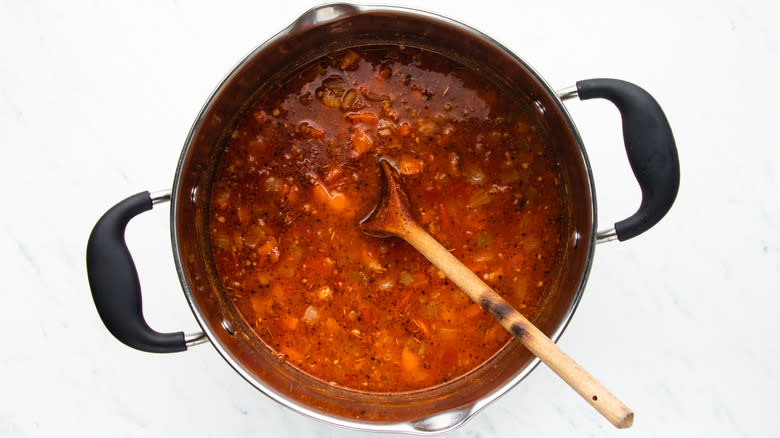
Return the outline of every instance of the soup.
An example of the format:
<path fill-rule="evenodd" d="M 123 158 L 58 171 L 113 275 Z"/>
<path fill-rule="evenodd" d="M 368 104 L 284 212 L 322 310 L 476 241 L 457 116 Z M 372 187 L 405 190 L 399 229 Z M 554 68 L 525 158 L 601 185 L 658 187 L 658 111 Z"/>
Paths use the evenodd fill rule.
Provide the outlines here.
<path fill-rule="evenodd" d="M 356 224 L 373 210 L 381 195 L 379 156 L 387 157 L 399 171 L 414 217 L 424 228 L 524 315 L 532 319 L 547 293 L 558 269 L 566 226 L 565 206 L 557 165 L 533 104 L 453 58 L 417 48 L 398 46 L 366 46 L 332 53 L 308 64 L 262 93 L 241 117 L 221 152 L 210 201 L 209 228 L 212 257 L 225 291 L 260 340 L 281 359 L 305 373 L 329 383 L 354 390 L 383 393 L 419 390 L 454 380 L 483 364 L 511 340 L 506 331 L 409 245 L 398 238 L 379 239 L 361 233 Z"/>

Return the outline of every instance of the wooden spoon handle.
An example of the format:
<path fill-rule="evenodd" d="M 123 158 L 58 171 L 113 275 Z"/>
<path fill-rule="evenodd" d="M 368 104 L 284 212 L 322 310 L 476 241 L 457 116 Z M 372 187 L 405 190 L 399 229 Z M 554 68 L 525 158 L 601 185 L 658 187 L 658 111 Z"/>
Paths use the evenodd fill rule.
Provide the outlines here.
<path fill-rule="evenodd" d="M 582 368 L 543 333 L 464 265 L 435 239 L 415 223 L 407 223 L 404 231 L 398 235 L 413 246 L 438 268 L 474 301 L 487 311 L 507 330 L 522 342 L 529 350 L 549 367 L 617 428 L 627 428 L 632 425 L 634 415 L 632 411 Z"/>

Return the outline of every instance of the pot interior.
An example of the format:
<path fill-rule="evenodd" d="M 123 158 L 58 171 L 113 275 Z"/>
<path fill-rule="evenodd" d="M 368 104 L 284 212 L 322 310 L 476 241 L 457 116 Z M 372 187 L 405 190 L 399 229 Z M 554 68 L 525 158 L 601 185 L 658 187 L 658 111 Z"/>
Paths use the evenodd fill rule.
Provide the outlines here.
<path fill-rule="evenodd" d="M 532 369 L 537 361 L 519 342 L 513 341 L 482 366 L 462 377 L 427 390 L 393 394 L 366 393 L 332 386 L 308 376 L 282 361 L 258 340 L 226 295 L 211 260 L 207 222 L 213 178 L 223 139 L 232 131 L 238 118 L 256 96 L 299 67 L 324 54 L 351 47 L 382 44 L 399 44 L 427 49 L 455 59 L 502 83 L 539 108 L 538 120 L 558 158 L 567 205 L 567 239 L 557 276 L 544 303 L 531 321 L 554 340 L 562 331 L 576 306 L 586 279 L 594 245 L 595 209 L 589 167 L 577 133 L 562 105 L 553 92 L 524 62 L 487 37 L 458 23 L 417 11 L 385 8 L 364 8 L 336 5 L 312 10 L 286 29 L 251 53 L 225 80 L 204 107 L 185 144 L 174 183 L 172 234 L 175 258 L 181 281 L 193 311 L 212 342 L 229 363 L 252 384 L 280 402 L 312 416 L 348 426 L 392 430 L 392 425 L 414 422 L 416 430 L 437 430 L 451 426 L 510 388 Z M 461 416 L 441 423 L 423 420 L 445 412 L 460 412 Z"/>

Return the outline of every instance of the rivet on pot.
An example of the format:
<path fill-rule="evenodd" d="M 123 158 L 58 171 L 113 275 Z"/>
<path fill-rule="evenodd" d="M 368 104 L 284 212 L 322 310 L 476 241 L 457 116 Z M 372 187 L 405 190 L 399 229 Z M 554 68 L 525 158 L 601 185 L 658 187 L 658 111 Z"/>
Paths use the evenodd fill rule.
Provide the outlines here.
<path fill-rule="evenodd" d="M 192 190 L 191 191 L 191 201 L 194 205 L 196 202 L 198 190 L 198 186 L 193 186 Z"/>
<path fill-rule="evenodd" d="M 542 102 L 538 100 L 534 100 L 533 102 L 541 114 L 543 115 L 546 113 L 546 109 Z"/>
<path fill-rule="evenodd" d="M 581 239 L 581 234 L 579 233 L 580 232 L 575 230 L 572 235 L 572 244 L 573 248 L 577 248 L 579 243 Z"/>
<path fill-rule="evenodd" d="M 222 319 L 221 324 L 224 329 L 228 334 L 232 336 L 234 333 L 232 327 L 230 323 L 227 319 Z"/>

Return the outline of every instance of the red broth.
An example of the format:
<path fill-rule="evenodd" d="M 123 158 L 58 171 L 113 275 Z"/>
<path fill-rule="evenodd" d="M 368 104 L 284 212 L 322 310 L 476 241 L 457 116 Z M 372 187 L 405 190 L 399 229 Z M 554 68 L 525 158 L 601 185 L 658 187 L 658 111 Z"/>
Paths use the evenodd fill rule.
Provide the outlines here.
<path fill-rule="evenodd" d="M 373 210 L 380 196 L 379 155 L 394 161 L 417 222 L 526 316 L 532 317 L 546 293 L 558 266 L 565 224 L 565 207 L 555 162 L 532 104 L 448 57 L 420 49 L 397 46 L 368 46 L 337 52 L 314 61 L 260 96 L 238 123 L 220 155 L 210 206 L 209 227 L 213 258 L 227 294 L 263 343 L 287 363 L 325 382 L 361 391 L 396 392 L 423 389 L 456 379 L 481 365 L 510 341 L 508 333 L 409 245 L 398 238 L 380 239 L 362 234 L 356 224 Z"/>

